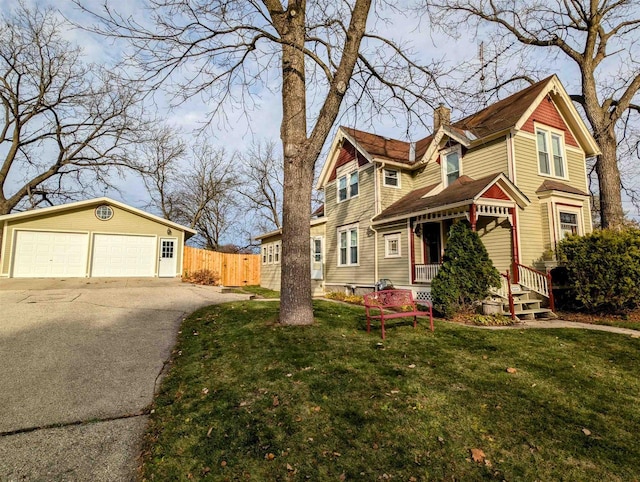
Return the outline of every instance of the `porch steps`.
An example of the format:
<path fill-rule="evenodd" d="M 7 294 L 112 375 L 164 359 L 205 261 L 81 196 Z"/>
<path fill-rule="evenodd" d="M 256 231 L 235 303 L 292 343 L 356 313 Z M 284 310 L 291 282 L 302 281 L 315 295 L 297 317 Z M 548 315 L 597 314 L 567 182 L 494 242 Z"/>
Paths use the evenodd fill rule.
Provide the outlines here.
<path fill-rule="evenodd" d="M 514 284 L 511 288 L 512 292 L 515 315 L 518 320 L 533 320 L 537 318 L 552 319 L 556 319 L 557 315 L 550 309 L 541 307 L 542 300 L 534 297 L 534 293 L 530 290 L 518 284 Z M 510 313 L 509 303 L 508 299 L 503 300 L 503 312 Z"/>

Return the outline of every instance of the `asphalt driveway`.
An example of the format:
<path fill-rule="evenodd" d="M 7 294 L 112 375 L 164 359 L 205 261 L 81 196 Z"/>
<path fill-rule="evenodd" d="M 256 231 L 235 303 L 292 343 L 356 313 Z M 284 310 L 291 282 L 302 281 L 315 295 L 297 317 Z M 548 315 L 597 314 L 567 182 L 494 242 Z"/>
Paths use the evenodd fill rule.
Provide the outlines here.
<path fill-rule="evenodd" d="M 184 316 L 200 307 L 216 303 L 248 298 L 244 295 L 222 294 L 215 288 L 184 284 L 177 280 L 152 279 L 54 280 L 16 280 L 0 279 L 0 480 L 128 481 L 134 477 L 139 445 L 147 420 L 146 409 L 152 400 L 159 376 L 174 344 L 179 325 Z"/>

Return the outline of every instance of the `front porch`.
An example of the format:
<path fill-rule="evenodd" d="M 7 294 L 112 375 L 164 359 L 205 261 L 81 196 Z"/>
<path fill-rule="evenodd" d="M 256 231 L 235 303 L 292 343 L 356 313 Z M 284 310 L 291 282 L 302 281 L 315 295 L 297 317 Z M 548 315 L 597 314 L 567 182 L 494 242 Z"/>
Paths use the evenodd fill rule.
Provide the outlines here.
<path fill-rule="evenodd" d="M 475 203 L 468 206 L 419 215 L 409 218 L 410 232 L 409 242 L 410 266 L 410 276 L 411 284 L 422 285 L 430 285 L 437 274 L 441 266 L 447 241 L 447 234 L 451 225 L 457 220 L 466 219 L 471 224 L 471 228 L 478 233 L 497 269 L 502 272 L 509 271 L 514 279 L 517 279 L 517 271 L 514 267 L 518 261 L 517 236 L 516 229 L 517 225 L 515 207 L 502 204 Z"/>

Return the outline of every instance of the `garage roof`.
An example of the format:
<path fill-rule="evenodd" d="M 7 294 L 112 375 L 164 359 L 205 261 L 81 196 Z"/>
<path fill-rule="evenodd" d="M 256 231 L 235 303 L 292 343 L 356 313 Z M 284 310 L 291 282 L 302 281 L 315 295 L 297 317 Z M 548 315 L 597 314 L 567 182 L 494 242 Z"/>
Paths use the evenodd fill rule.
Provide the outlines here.
<path fill-rule="evenodd" d="M 36 209 L 4 215 L 0 215 L 0 221 L 7 221 L 45 215 L 55 213 L 60 213 L 65 211 L 94 205 L 107 204 L 118 207 L 122 209 L 170 227 L 181 230 L 192 235 L 198 234 L 196 231 L 190 228 L 144 211 L 107 197 L 100 197 L 91 199 L 43 208 Z"/>

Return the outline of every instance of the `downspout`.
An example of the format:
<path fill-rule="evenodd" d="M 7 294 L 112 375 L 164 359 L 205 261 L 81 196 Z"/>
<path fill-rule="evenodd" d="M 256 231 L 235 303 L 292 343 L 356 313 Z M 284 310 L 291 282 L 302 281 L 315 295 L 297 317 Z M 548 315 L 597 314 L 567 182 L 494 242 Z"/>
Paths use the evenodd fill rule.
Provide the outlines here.
<path fill-rule="evenodd" d="M 379 279 L 378 254 L 378 232 L 373 226 L 373 221 L 374 217 L 378 215 L 381 209 L 380 204 L 379 188 L 378 187 L 379 178 L 378 174 L 379 170 L 374 164 L 374 214 L 369 220 L 369 228 L 374 234 L 374 283 L 377 283 Z M 384 163 L 382 163 L 381 170 L 384 166 Z"/>

